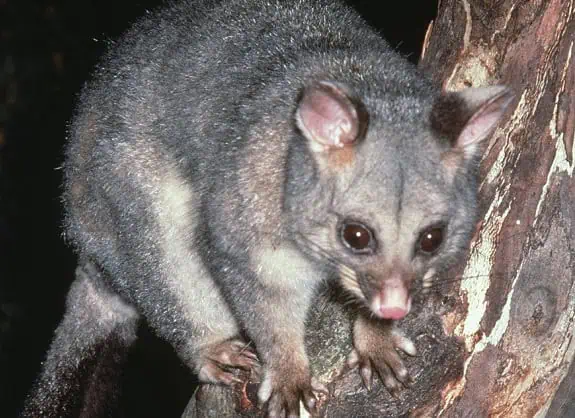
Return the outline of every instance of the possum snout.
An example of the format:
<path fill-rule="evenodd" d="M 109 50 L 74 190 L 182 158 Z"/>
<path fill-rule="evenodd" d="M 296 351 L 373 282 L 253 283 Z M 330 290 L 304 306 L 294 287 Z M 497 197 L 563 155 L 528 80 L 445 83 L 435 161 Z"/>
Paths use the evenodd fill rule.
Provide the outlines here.
<path fill-rule="evenodd" d="M 411 275 L 394 269 L 384 280 L 379 280 L 376 285 L 369 301 L 369 307 L 376 316 L 383 319 L 402 319 L 411 311 L 412 301 L 410 290 L 412 279 Z"/>
<path fill-rule="evenodd" d="M 374 295 L 370 305 L 373 312 L 379 317 L 385 319 L 401 319 L 407 315 L 411 308 L 412 300 L 407 287 L 405 283 L 397 281 L 391 283 L 387 282 L 382 286 L 381 290 Z"/>

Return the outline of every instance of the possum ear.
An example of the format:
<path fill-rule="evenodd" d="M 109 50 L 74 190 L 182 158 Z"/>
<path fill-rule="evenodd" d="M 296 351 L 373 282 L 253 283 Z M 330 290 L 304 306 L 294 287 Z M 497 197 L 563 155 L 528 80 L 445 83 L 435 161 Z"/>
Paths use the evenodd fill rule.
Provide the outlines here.
<path fill-rule="evenodd" d="M 459 92 L 446 93 L 438 97 L 433 106 L 430 117 L 431 126 L 440 136 L 445 137 L 449 140 L 455 153 L 463 156 L 466 160 L 478 153 L 479 144 L 489 136 L 497 125 L 505 110 L 515 96 L 507 86 L 498 85 L 488 87 L 466 89 Z"/>
<path fill-rule="evenodd" d="M 305 137 L 309 140 L 311 148 L 315 151 L 321 152 L 353 145 L 363 137 L 367 128 L 368 120 L 368 114 L 362 102 L 354 99 L 345 91 L 344 87 L 331 82 L 321 81 L 305 88 L 300 98 L 296 112 L 296 124 Z"/>

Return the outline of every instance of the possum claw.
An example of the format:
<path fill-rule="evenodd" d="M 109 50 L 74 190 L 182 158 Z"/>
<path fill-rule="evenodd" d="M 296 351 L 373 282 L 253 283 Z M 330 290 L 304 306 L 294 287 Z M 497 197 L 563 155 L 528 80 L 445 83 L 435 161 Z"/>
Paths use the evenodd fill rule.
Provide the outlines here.
<path fill-rule="evenodd" d="M 383 384 L 393 396 L 397 398 L 402 389 L 414 383 L 397 350 L 401 350 L 410 355 L 416 355 L 416 349 L 414 344 L 389 322 L 377 320 L 370 320 L 359 316 L 354 325 L 354 348 L 348 357 L 347 365 L 352 368 L 358 366 L 363 383 L 369 391 L 372 387 L 374 370 L 378 374 Z"/>
<path fill-rule="evenodd" d="M 200 359 L 197 363 L 197 367 L 199 379 L 203 382 L 230 385 L 234 383 L 242 383 L 242 379 L 238 378 L 231 369 L 239 369 L 251 371 L 258 373 L 259 368 L 259 364 L 257 356 L 249 347 L 246 343 L 238 339 L 231 339 L 205 347 L 200 352 Z"/>

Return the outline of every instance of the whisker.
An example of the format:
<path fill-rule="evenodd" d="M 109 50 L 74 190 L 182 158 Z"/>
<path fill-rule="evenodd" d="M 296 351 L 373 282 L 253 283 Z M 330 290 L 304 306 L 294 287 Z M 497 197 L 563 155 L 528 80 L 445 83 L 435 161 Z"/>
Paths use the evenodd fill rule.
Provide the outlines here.
<path fill-rule="evenodd" d="M 342 303 L 344 307 L 355 306 L 355 307 L 359 306 L 363 306 L 362 305 L 360 301 L 357 297 L 355 297 L 348 292 L 344 292 L 345 298 L 345 299 Z"/>
<path fill-rule="evenodd" d="M 464 279 L 461 278 L 452 278 L 452 279 L 437 281 L 432 281 L 431 283 L 424 287 L 415 289 L 416 293 L 418 291 L 426 291 L 430 289 L 438 288 L 444 286 L 455 283 L 460 282 Z"/>
<path fill-rule="evenodd" d="M 351 277 L 355 277 L 355 270 L 334 256 L 318 244 L 319 243 L 314 242 L 301 234 L 299 234 L 302 243 L 311 251 L 315 254 L 320 256 L 329 263 L 334 266 L 338 268 L 338 271 L 344 274 L 348 274 L 350 278 Z"/>
<path fill-rule="evenodd" d="M 448 276 L 441 278 L 437 278 L 432 282 L 436 283 L 449 282 L 465 280 L 470 279 L 477 279 L 489 277 L 489 274 L 480 274 L 476 275 L 472 275 L 466 276 L 461 275 L 453 276 Z"/>
<path fill-rule="evenodd" d="M 526 227 L 524 230 L 519 231 L 507 234 L 508 235 L 504 235 L 500 238 L 500 242 L 505 242 L 509 240 L 518 236 L 527 235 L 529 231 Z"/>
<path fill-rule="evenodd" d="M 425 290 L 434 289 L 456 283 L 468 280 L 475 280 L 493 277 L 497 278 L 499 276 L 504 276 L 500 274 L 478 274 L 480 275 L 475 275 L 461 276 L 461 275 L 454 277 L 437 278 L 433 280 L 424 288 L 420 289 L 416 289 L 417 292 Z"/>
<path fill-rule="evenodd" d="M 320 257 L 327 264 L 336 270 L 341 282 L 342 287 L 346 290 L 345 294 L 353 294 L 354 298 L 362 298 L 362 292 L 358 282 L 358 273 L 351 267 L 333 255 L 318 243 L 300 234 L 299 235 L 299 241 L 301 244 L 315 255 Z"/>
<path fill-rule="evenodd" d="M 521 231 L 510 233 L 501 237 L 497 238 L 496 243 L 497 241 L 497 246 L 500 246 L 513 239 L 514 238 L 524 236 L 528 234 L 528 229 L 526 229 Z M 478 254 L 484 257 L 489 257 L 492 255 L 483 251 L 479 251 Z"/>

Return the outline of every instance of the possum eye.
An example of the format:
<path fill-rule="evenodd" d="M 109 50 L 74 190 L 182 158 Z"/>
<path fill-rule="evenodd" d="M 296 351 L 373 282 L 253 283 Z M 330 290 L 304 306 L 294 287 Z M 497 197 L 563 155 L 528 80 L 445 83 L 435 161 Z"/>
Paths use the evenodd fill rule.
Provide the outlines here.
<path fill-rule="evenodd" d="M 340 238 L 343 244 L 354 253 L 359 254 L 365 254 L 373 252 L 376 244 L 372 231 L 364 225 L 355 221 L 345 221 L 341 224 L 340 231 Z"/>
<path fill-rule="evenodd" d="M 418 248 L 422 253 L 430 254 L 434 252 L 439 248 L 443 241 L 444 231 L 444 227 L 436 225 L 428 228 L 421 233 L 418 244 Z"/>

